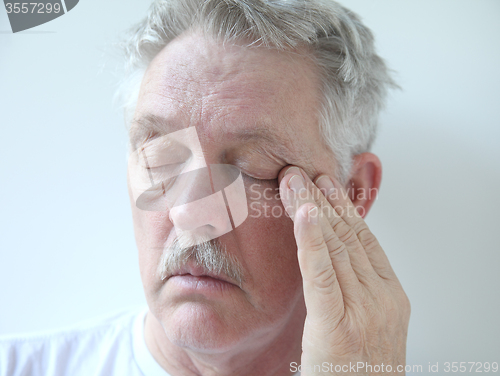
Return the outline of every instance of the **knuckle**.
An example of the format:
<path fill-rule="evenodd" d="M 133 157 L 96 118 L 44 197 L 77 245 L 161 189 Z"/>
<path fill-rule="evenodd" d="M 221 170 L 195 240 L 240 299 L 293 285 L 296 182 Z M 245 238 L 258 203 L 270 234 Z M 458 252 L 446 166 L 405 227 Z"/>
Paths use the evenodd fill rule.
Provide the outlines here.
<path fill-rule="evenodd" d="M 334 233 L 329 233 L 324 236 L 324 240 L 328 248 L 336 247 L 340 246 L 336 243 L 339 243 L 339 239 L 335 235 Z"/>
<path fill-rule="evenodd" d="M 345 244 L 341 243 L 339 244 L 338 244 L 329 251 L 331 257 L 337 255 L 346 250 Z"/>
<path fill-rule="evenodd" d="M 410 301 L 402 289 L 401 292 L 391 296 L 385 296 L 382 306 L 384 310 L 386 319 L 387 322 L 396 325 L 402 322 L 408 322 L 409 320 L 411 308 Z"/>
<path fill-rule="evenodd" d="M 355 232 L 350 228 L 340 237 L 339 237 L 343 242 L 347 244 L 351 244 L 357 241 L 358 239 L 358 238 Z"/>
<path fill-rule="evenodd" d="M 331 223 L 332 227 L 335 232 L 339 231 L 341 226 L 343 222 L 340 220 L 335 218 L 335 219 L 331 221 Z"/>
<path fill-rule="evenodd" d="M 357 233 L 357 237 L 362 241 L 366 248 L 372 245 L 378 244 L 377 240 L 376 238 L 368 228 L 369 227 L 363 226 L 365 227 L 360 228 L 358 232 Z"/>
<path fill-rule="evenodd" d="M 365 222 L 363 221 L 357 221 L 357 222 L 352 225 L 354 226 L 352 226 L 357 235 L 365 231 L 369 231 L 367 226 Z"/>
<path fill-rule="evenodd" d="M 320 292 L 324 292 L 330 294 L 332 291 L 332 287 L 336 281 L 336 276 L 334 271 L 332 267 L 332 269 L 324 269 L 318 272 L 313 280 L 315 286 Z"/>
<path fill-rule="evenodd" d="M 316 236 L 314 237 L 309 239 L 307 243 L 308 248 L 313 251 L 317 251 L 323 249 L 325 246 L 325 241 L 323 237 L 324 236 Z"/>

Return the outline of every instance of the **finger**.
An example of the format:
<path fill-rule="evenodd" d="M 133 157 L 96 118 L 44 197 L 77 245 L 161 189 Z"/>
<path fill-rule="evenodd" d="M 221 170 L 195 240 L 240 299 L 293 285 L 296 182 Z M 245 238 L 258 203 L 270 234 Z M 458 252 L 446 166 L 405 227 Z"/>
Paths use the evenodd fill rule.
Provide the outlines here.
<path fill-rule="evenodd" d="M 352 301 L 356 300 L 359 296 L 359 280 L 351 264 L 350 258 L 347 249 L 335 233 L 326 218 L 318 211 L 318 226 L 321 230 L 323 236 L 322 240 L 326 245 L 328 254 L 330 255 L 330 264 L 333 264 L 333 268 L 336 270 L 339 282 L 345 297 Z M 303 178 L 292 171 L 292 174 L 284 177 L 280 183 L 281 199 L 285 201 L 284 205 L 291 217 L 295 220 L 299 208 L 307 204 L 316 206 L 314 199 L 309 191 L 305 186 Z"/>
<path fill-rule="evenodd" d="M 373 283 L 373 279 L 378 277 L 367 255 L 354 230 L 345 222 L 325 196 L 325 190 L 321 188 L 323 179 L 315 179 L 315 183 L 312 186 L 313 195 L 319 207 L 323 209 L 323 214 L 338 237 L 346 246 L 348 250 L 353 268 L 359 280 L 366 285 Z M 327 175 L 322 175 L 323 178 L 327 178 Z"/>
<path fill-rule="evenodd" d="M 308 177 L 302 169 L 297 166 L 293 165 L 289 165 L 282 168 L 278 175 L 278 181 L 281 182 L 281 181 L 284 177 L 286 175 L 295 173 L 303 176 L 305 180 Z"/>
<path fill-rule="evenodd" d="M 342 291 L 326 245 L 324 241 L 323 234 L 318 222 L 318 207 L 310 203 L 301 206 L 297 211 L 294 220 L 294 231 L 298 249 L 298 259 L 303 281 L 304 298 L 307 310 L 308 319 L 321 322 L 328 322 L 335 326 L 343 316 L 344 312 L 344 304 Z"/>
<path fill-rule="evenodd" d="M 290 214 L 292 217 L 294 212 L 293 208 L 301 205 L 307 202 L 315 202 L 321 210 L 324 218 L 322 226 L 326 241 L 329 250 L 333 251 L 338 248 L 336 241 L 337 237 L 346 245 L 353 270 L 358 280 L 366 286 L 372 284 L 375 278 L 378 278 L 378 274 L 374 271 L 365 251 L 354 232 L 344 221 L 331 205 L 320 190 L 303 171 L 297 167 L 293 166 L 286 169 L 282 178 L 285 182 L 290 179 L 289 174 L 294 175 L 299 173 L 307 180 L 310 193 L 306 200 L 298 200 L 298 205 L 289 200 L 287 205 L 290 209 Z M 282 197 L 286 197 L 286 191 Z"/>
<path fill-rule="evenodd" d="M 285 209 L 293 220 L 297 211 L 300 206 L 306 203 L 313 203 L 314 200 L 305 185 L 305 181 L 298 168 L 294 167 L 282 178 L 279 187 L 281 200 Z"/>
<path fill-rule="evenodd" d="M 368 259 L 376 273 L 382 277 L 387 278 L 395 276 L 394 272 L 385 253 L 375 237 L 368 227 L 366 223 L 350 199 L 344 188 L 334 179 L 324 175 L 317 178 L 316 181 L 320 186 L 318 187 L 326 192 L 326 197 L 328 201 L 342 219 L 354 232 L 368 258 Z"/>

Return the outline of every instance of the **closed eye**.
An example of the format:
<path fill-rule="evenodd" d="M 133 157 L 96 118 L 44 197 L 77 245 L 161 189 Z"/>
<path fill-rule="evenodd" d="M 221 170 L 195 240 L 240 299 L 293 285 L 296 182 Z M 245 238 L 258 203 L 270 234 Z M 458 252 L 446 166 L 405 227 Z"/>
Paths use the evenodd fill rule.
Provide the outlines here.
<path fill-rule="evenodd" d="M 187 161 L 192 155 L 191 150 L 186 146 L 168 138 L 165 136 L 160 138 L 154 139 L 148 142 L 138 150 L 141 156 L 140 160 L 144 167 L 148 169 L 155 167 L 159 167 L 167 165 L 183 163 Z"/>
<path fill-rule="evenodd" d="M 273 179 L 264 179 L 255 177 L 243 172 L 242 171 L 242 176 L 247 180 L 254 183 L 265 184 L 277 183 L 278 178 L 277 177 Z"/>
<path fill-rule="evenodd" d="M 151 166 L 146 167 L 151 178 L 155 183 L 168 180 L 182 173 L 183 169 L 185 165 L 184 163 L 173 163 L 171 164 L 166 164 L 161 166 L 149 167 Z"/>

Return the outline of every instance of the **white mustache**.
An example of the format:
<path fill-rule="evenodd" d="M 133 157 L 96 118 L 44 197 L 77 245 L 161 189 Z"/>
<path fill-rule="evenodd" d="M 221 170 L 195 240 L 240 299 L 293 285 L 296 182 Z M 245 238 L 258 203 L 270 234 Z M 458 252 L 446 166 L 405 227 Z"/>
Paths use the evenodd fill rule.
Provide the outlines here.
<path fill-rule="evenodd" d="M 182 267 L 189 262 L 191 262 L 198 266 L 203 267 L 207 273 L 212 273 L 218 275 L 224 275 L 236 284 L 241 287 L 244 280 L 241 265 L 235 257 L 227 253 L 224 245 L 217 239 L 208 240 L 195 245 L 190 244 L 181 238 L 177 237 L 169 247 L 165 249 L 160 262 L 158 270 L 159 277 L 163 280 L 171 276 Z"/>

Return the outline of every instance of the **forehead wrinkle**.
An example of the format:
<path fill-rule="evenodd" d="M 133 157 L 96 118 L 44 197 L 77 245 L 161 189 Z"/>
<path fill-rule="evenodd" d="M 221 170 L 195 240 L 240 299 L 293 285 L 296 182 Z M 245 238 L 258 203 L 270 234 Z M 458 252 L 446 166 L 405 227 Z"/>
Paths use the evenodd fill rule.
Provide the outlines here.
<path fill-rule="evenodd" d="M 194 46 L 190 41 L 180 38 L 157 56 L 156 62 L 158 66 L 152 72 L 148 83 L 156 96 L 169 97 L 186 103 L 187 122 L 198 127 L 200 137 L 204 136 L 203 127 L 207 124 L 207 140 L 214 141 L 210 136 L 214 136 L 212 125 L 225 126 L 224 132 L 217 137 L 219 146 L 225 148 L 228 135 L 227 129 L 235 125 L 226 117 L 229 107 L 238 108 L 248 115 L 247 119 L 241 123 L 248 126 L 239 137 L 242 142 L 254 142 L 261 147 L 254 149 L 255 153 L 263 154 L 276 160 L 278 156 L 285 164 L 295 164 L 312 173 L 315 147 L 307 149 L 303 139 L 293 137 L 293 129 L 299 129 L 304 119 L 302 115 L 306 104 L 289 105 L 289 93 L 302 92 L 316 82 L 315 70 L 302 66 L 296 66 L 294 58 L 287 54 L 273 55 L 266 50 L 266 55 L 260 54 L 260 49 L 253 50 L 241 49 L 246 55 L 239 56 L 231 51 L 222 51 L 215 45 Z M 199 108 L 217 110 L 214 116 L 200 117 L 198 113 L 194 114 L 193 105 L 198 111 Z M 255 131 L 255 124 L 249 124 L 248 117 L 254 118 L 260 127 Z M 262 112 L 268 113 L 268 121 L 259 122 Z M 195 56 L 183 54 L 187 50 L 197 50 Z M 274 64 L 261 65 L 263 58 Z M 294 53 L 293 57 L 305 58 L 301 53 Z M 250 60 L 256 63 L 242 70 Z M 211 63 L 210 56 L 220 58 Z M 187 92 L 198 95 L 185 96 Z M 275 67 L 268 73 L 267 67 Z M 214 99 L 223 100 L 220 105 Z M 294 80 L 287 80 L 293 74 Z M 277 63 L 282 69 L 276 69 Z M 271 130 L 266 128 L 267 122 Z M 211 113 L 204 111 L 203 115 Z M 271 131 L 276 128 L 276 133 Z"/>

